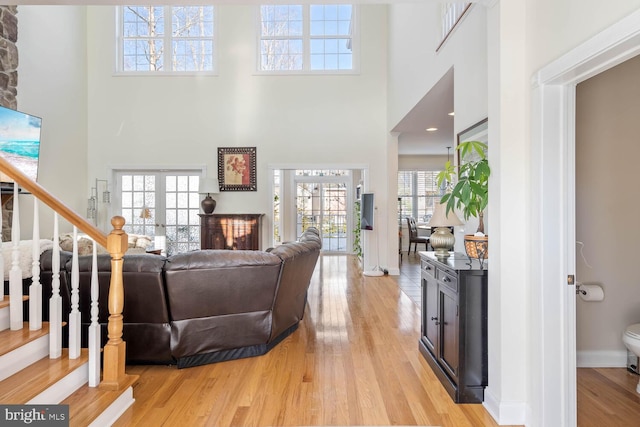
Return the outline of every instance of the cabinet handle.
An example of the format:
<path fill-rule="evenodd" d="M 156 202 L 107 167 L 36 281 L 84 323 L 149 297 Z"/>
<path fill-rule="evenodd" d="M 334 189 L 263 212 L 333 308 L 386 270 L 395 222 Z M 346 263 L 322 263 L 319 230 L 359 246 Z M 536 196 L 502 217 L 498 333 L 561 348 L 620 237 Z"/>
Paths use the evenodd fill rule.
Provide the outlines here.
<path fill-rule="evenodd" d="M 445 276 L 443 280 L 445 282 L 451 282 L 451 279 L 449 277 Z"/>
<path fill-rule="evenodd" d="M 431 317 L 432 322 L 433 320 L 437 320 L 437 317 Z"/>

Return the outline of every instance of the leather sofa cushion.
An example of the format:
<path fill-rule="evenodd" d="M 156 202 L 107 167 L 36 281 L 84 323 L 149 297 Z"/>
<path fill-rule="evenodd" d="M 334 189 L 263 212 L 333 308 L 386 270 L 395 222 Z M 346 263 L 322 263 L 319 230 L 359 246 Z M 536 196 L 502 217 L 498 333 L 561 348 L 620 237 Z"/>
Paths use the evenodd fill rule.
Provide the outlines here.
<path fill-rule="evenodd" d="M 281 259 L 269 253 L 257 251 L 202 250 L 177 254 L 168 258 L 165 268 L 165 277 L 170 313 L 173 321 L 239 313 L 271 310 L 281 266 Z"/>
<path fill-rule="evenodd" d="M 271 311 L 257 311 L 249 313 L 238 313 L 186 320 L 173 321 L 171 325 L 171 351 L 174 358 L 179 359 L 183 357 L 204 354 L 262 344 L 267 344 L 271 328 Z"/>

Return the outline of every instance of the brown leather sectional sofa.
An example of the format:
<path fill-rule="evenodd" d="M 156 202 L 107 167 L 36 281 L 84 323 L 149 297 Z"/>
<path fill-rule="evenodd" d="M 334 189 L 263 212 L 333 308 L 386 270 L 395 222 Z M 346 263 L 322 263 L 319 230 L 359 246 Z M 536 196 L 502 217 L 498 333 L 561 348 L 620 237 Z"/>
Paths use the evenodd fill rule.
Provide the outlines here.
<path fill-rule="evenodd" d="M 127 342 L 127 363 L 176 364 L 180 368 L 264 354 L 297 329 L 305 311 L 307 289 L 321 248 L 321 240 L 316 228 L 308 228 L 298 240 L 264 251 L 197 250 L 166 257 L 148 254 L 124 255 L 123 280 L 125 293 L 123 339 Z M 100 287 L 99 321 L 102 325 L 103 343 L 107 342 L 108 300 L 108 286 L 110 279 L 110 255 L 99 255 L 98 260 L 98 276 Z M 91 256 L 79 257 L 80 293 L 79 308 L 82 314 L 84 342 L 90 320 L 90 294 Z M 65 258 L 63 288 L 64 312 L 68 312 L 71 259 Z M 42 273 L 43 277 L 51 277 L 51 252 L 47 251 L 40 257 L 43 270 L 48 266 L 49 271 Z M 50 296 L 50 283 L 43 283 L 43 295 Z"/>

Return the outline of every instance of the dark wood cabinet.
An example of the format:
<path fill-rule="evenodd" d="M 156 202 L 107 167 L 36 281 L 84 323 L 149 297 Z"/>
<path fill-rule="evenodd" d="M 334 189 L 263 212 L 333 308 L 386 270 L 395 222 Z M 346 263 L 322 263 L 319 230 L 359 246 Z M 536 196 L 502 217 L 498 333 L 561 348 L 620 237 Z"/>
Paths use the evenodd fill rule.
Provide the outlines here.
<path fill-rule="evenodd" d="M 421 338 L 419 345 L 420 350 L 453 400 L 458 403 L 481 403 L 484 398 L 484 389 L 487 385 L 487 358 L 487 269 L 480 269 L 477 261 L 470 262 L 467 256 L 460 254 L 452 254 L 447 260 L 438 260 L 432 252 L 421 252 L 422 312 Z"/>
<path fill-rule="evenodd" d="M 199 214 L 200 218 L 201 232 L 201 249 L 218 249 L 241 250 L 261 250 L 261 221 L 264 214 Z"/>

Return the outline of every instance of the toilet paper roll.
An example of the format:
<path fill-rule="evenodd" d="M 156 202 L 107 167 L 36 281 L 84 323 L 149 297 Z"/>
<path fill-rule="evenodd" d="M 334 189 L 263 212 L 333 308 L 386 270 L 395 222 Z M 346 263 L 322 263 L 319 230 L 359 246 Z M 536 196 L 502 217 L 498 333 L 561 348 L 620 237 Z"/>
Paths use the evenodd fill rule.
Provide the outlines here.
<path fill-rule="evenodd" d="M 581 299 L 585 301 L 603 301 L 604 297 L 604 292 L 602 287 L 598 285 L 592 285 L 594 284 L 588 285 L 582 284 L 579 288 L 580 292 L 579 293 Z"/>

